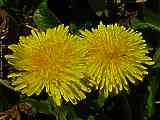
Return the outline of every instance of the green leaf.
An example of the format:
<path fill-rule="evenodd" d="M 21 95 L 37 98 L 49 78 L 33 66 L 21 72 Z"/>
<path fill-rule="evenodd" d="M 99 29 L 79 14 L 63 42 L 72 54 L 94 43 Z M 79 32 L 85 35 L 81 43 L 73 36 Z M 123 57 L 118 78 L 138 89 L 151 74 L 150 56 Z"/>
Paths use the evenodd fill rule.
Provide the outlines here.
<path fill-rule="evenodd" d="M 131 26 L 135 29 L 143 29 L 148 27 L 148 25 L 143 21 L 136 18 L 134 18 L 130 20 L 131 24 Z"/>
<path fill-rule="evenodd" d="M 0 83 L 0 111 L 4 111 L 6 108 L 7 107 L 8 107 L 9 100 L 8 100 L 6 95 L 5 94 L 5 90 L 4 85 L 3 87 Z"/>
<path fill-rule="evenodd" d="M 4 1 L 2 0 L 0 0 L 0 6 L 3 5 L 4 5 Z"/>
<path fill-rule="evenodd" d="M 156 75 L 153 76 L 149 79 L 151 79 L 149 85 L 147 86 L 148 92 L 146 104 L 146 105 L 145 120 L 149 120 L 147 119 L 150 118 L 154 115 L 155 111 L 155 102 L 156 104 L 155 97 L 156 95 L 159 91 L 158 90 L 160 83 L 160 77 L 159 70 L 156 69 L 156 71 L 155 69 Z M 159 60 L 160 60 L 159 51 L 159 49 L 157 54 L 156 54 L 154 59 L 156 60 L 154 61 Z M 155 68 L 154 66 L 153 68 Z"/>
<path fill-rule="evenodd" d="M 10 2 L 7 0 L 0 0 L 0 6 L 6 5 L 6 3 Z"/>
<path fill-rule="evenodd" d="M 103 107 L 105 102 L 107 98 L 108 97 L 103 96 L 99 96 L 97 100 L 98 107 L 101 108 Z"/>
<path fill-rule="evenodd" d="M 60 22 L 56 16 L 55 17 L 54 13 L 49 10 L 47 4 L 47 0 L 44 0 L 38 7 L 38 9 L 34 12 L 33 19 L 37 26 L 43 29 L 44 29 L 56 26 L 59 22 L 60 24 Z"/>
<path fill-rule="evenodd" d="M 151 86 L 149 86 L 147 87 L 149 94 L 147 99 L 147 103 L 146 107 L 147 111 L 147 115 L 145 116 L 145 120 L 146 120 L 151 117 L 154 112 L 153 99 L 153 95 Z"/>
<path fill-rule="evenodd" d="M 60 107 L 54 107 L 54 112 L 57 120 L 84 120 L 80 118 L 77 114 L 73 106 L 74 105 L 68 104 L 64 104 Z"/>
<path fill-rule="evenodd" d="M 157 48 L 157 49 L 153 57 L 154 62 L 155 60 L 155 66 L 154 64 L 153 68 L 160 68 L 160 48 Z"/>
<path fill-rule="evenodd" d="M 158 31 L 160 31 L 160 27 L 155 24 L 151 22 L 143 21 L 136 18 L 134 18 L 130 20 L 131 24 L 131 28 L 132 27 L 135 29 L 145 29 L 149 27 Z"/>
<path fill-rule="evenodd" d="M 56 120 L 67 120 L 67 117 L 66 119 L 67 116 L 67 112 L 63 109 L 62 105 L 61 107 L 56 107 L 55 105 L 54 110 L 54 114 L 56 118 Z"/>
<path fill-rule="evenodd" d="M 144 13 L 144 18 L 145 20 L 148 25 L 148 26 L 152 27 L 152 28 L 157 30 L 160 31 L 160 21 L 159 23 L 160 19 L 160 13 L 158 14 L 155 13 L 150 10 L 151 9 L 145 8 Z"/>
<path fill-rule="evenodd" d="M 159 78 L 160 76 L 158 75 L 154 76 L 153 76 L 150 82 L 150 85 L 147 87 L 148 91 L 148 95 L 147 99 L 146 103 L 147 101 L 146 107 L 146 111 L 145 120 L 146 120 L 151 117 L 152 117 L 155 112 L 155 104 L 154 106 L 155 103 L 154 98 L 155 100 L 155 96 L 157 92 L 159 84 Z"/>
<path fill-rule="evenodd" d="M 101 95 L 99 96 L 95 99 L 95 98 L 91 100 L 91 104 L 92 103 L 90 107 L 90 109 L 94 110 L 95 111 L 99 110 L 100 109 L 104 106 L 105 102 L 106 101 L 108 97 L 106 97 Z"/>
<path fill-rule="evenodd" d="M 89 115 L 87 120 L 95 120 L 94 116 L 90 115 Z"/>
<path fill-rule="evenodd" d="M 31 104 L 34 112 L 37 113 L 50 114 L 54 114 L 53 109 L 52 111 L 52 107 L 49 100 L 41 100 L 39 101 L 35 99 L 31 98 L 27 98 L 23 100 L 20 101 L 23 102 L 27 102 Z"/>

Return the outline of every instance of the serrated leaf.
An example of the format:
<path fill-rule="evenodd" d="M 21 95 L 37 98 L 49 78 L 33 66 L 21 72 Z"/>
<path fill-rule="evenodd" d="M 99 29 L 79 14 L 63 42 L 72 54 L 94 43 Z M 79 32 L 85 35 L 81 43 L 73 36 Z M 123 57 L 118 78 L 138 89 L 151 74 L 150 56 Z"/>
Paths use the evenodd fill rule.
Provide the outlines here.
<path fill-rule="evenodd" d="M 33 19 L 37 26 L 43 29 L 44 29 L 56 26 L 59 22 L 60 24 L 60 22 L 56 16 L 55 17 L 54 13 L 49 10 L 47 4 L 47 0 L 44 0 L 38 7 L 38 9 L 34 12 Z"/>

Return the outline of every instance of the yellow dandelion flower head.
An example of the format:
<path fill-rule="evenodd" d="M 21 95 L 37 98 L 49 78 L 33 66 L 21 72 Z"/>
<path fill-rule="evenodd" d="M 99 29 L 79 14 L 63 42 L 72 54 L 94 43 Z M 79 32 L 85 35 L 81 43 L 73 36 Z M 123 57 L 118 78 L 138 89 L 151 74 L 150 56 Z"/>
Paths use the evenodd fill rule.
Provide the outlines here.
<path fill-rule="evenodd" d="M 35 93 L 38 95 L 43 90 L 41 89 L 46 88 L 47 93 L 51 96 L 57 105 L 60 105 L 62 100 L 61 97 L 63 97 L 67 102 L 70 101 L 74 104 L 76 104 L 77 100 L 81 100 L 85 98 L 84 92 L 90 92 L 89 86 L 85 85 L 81 78 L 83 74 L 85 67 L 84 63 L 82 46 L 80 45 L 78 37 L 71 35 L 68 31 L 68 27 L 64 27 L 64 25 L 60 25 L 55 28 L 49 29 L 45 32 L 41 32 L 31 31 L 32 34 L 26 37 L 22 36 L 18 45 L 10 45 L 9 48 L 14 51 L 12 55 L 7 55 L 6 57 L 9 63 L 13 65 L 17 69 L 23 71 L 18 74 L 13 73 L 8 76 L 17 78 L 13 83 L 16 90 L 20 90 L 23 94 L 27 94 L 29 96 Z"/>
<path fill-rule="evenodd" d="M 127 29 L 123 26 L 118 26 L 117 24 L 113 25 L 110 25 L 104 26 L 101 21 L 100 24 L 97 29 L 92 29 L 91 31 L 87 30 L 81 32 L 83 39 L 86 43 L 87 53 L 86 55 L 87 59 L 87 74 L 93 78 L 93 80 L 95 80 L 97 84 L 97 89 L 99 89 L 100 93 L 104 95 L 108 96 L 109 93 L 116 93 L 116 94 L 124 88 L 124 89 L 128 90 L 128 80 L 133 83 L 134 83 L 138 80 L 142 80 L 144 75 L 148 73 L 146 69 L 145 64 L 150 65 L 154 64 L 154 63 L 151 58 L 145 54 L 149 52 L 147 46 L 145 42 L 146 41 L 142 39 L 141 33 L 135 32 L 131 29 Z"/>

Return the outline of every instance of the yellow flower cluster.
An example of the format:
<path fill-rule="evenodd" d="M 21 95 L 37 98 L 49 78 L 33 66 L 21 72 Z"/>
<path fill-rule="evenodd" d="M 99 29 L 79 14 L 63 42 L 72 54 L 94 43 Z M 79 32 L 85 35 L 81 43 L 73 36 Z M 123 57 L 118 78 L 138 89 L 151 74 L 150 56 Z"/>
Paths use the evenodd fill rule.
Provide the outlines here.
<path fill-rule="evenodd" d="M 55 28 L 49 29 L 45 32 L 41 32 L 31 31 L 32 34 L 26 37 L 20 37 L 20 40 L 18 44 L 10 45 L 9 48 L 14 51 L 12 55 L 6 55 L 6 58 L 10 64 L 12 64 L 16 69 L 20 71 L 19 73 L 12 73 L 7 77 L 12 77 L 17 78 L 11 83 L 15 86 L 15 90 L 21 91 L 22 94 L 26 94 L 29 96 L 35 94 L 39 95 L 45 87 L 47 94 L 52 97 L 56 105 L 60 106 L 62 102 L 62 97 L 66 102 L 71 101 L 74 105 L 79 100 L 85 99 L 85 92 L 90 92 L 94 84 L 101 94 L 108 96 L 109 93 L 114 93 L 118 94 L 123 88 L 128 90 L 128 80 L 134 84 L 137 80 L 143 80 L 144 75 L 148 73 L 146 69 L 147 69 L 143 64 L 151 65 L 154 63 L 150 57 L 146 56 L 146 53 L 148 53 L 148 48 L 140 33 L 135 32 L 122 26 L 114 25 L 108 25 L 107 27 L 101 23 L 99 24 L 97 29 L 81 31 L 82 37 L 70 34 L 67 26 L 61 25 Z"/>
<path fill-rule="evenodd" d="M 128 79 L 131 83 L 135 83 L 137 79 L 138 80 L 142 81 L 145 74 L 148 74 L 147 69 L 143 64 L 151 65 L 154 64 L 154 63 L 150 57 L 146 56 L 146 53 L 149 53 L 145 40 L 142 39 L 141 33 L 134 32 L 134 30 L 130 29 L 127 30 L 124 26 L 118 26 L 117 24 L 113 25 L 108 25 L 107 27 L 101 23 L 98 25 L 98 29 L 92 29 L 92 31 L 84 30 L 86 31 L 81 31 L 82 35 L 84 35 L 83 41 L 84 39 L 86 42 L 86 47 L 88 51 L 86 57 L 87 55 L 87 63 L 86 61 L 87 66 L 86 73 L 92 78 L 96 81 L 98 90 L 99 89 L 100 93 L 108 97 L 108 93 L 113 93 L 118 94 L 119 91 L 123 90 L 123 88 L 128 91 Z"/>

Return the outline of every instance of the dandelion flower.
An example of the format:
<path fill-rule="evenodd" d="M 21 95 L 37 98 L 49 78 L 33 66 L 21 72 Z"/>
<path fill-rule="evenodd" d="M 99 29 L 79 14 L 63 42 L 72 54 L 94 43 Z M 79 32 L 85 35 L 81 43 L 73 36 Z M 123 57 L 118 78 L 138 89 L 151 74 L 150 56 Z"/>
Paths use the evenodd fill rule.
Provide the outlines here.
<path fill-rule="evenodd" d="M 8 62 L 14 66 L 18 70 L 23 71 L 17 74 L 15 73 L 9 75 L 9 77 L 17 78 L 13 82 L 15 89 L 21 91 L 23 94 L 27 94 L 29 96 L 35 94 L 39 95 L 43 88 L 46 88 L 46 92 L 52 97 L 57 106 L 61 105 L 62 99 L 62 95 L 66 102 L 70 101 L 74 104 L 76 104 L 77 100 L 81 100 L 86 97 L 84 92 L 90 92 L 90 88 L 86 85 L 88 81 L 82 81 L 83 73 L 85 67 L 84 63 L 82 47 L 79 43 L 79 41 L 76 36 L 74 36 L 68 33 L 68 27 L 64 27 L 64 25 L 60 25 L 56 28 L 49 29 L 45 32 L 36 32 L 32 30 L 30 36 L 24 37 L 20 37 L 20 42 L 16 45 L 10 45 L 9 48 L 14 51 L 12 55 L 7 55 Z"/>
<path fill-rule="evenodd" d="M 99 89 L 100 93 L 106 96 L 108 96 L 109 93 L 113 93 L 118 94 L 123 88 L 127 90 L 128 90 L 128 80 L 132 83 L 134 83 L 138 80 L 142 81 L 145 74 L 148 74 L 147 69 L 144 65 L 150 65 L 154 64 L 154 63 L 151 58 L 146 55 L 148 53 L 148 49 L 146 46 L 145 40 L 142 39 L 141 33 L 135 32 L 131 29 L 127 29 L 123 26 L 118 26 L 117 24 L 113 25 L 107 25 L 107 27 L 101 23 L 98 25 L 98 29 L 92 29 L 92 31 L 86 30 L 81 32 L 83 39 L 86 43 L 87 53 L 86 55 L 87 59 L 87 68 L 86 72 L 92 79 L 96 81 L 97 85 L 97 89 Z"/>

